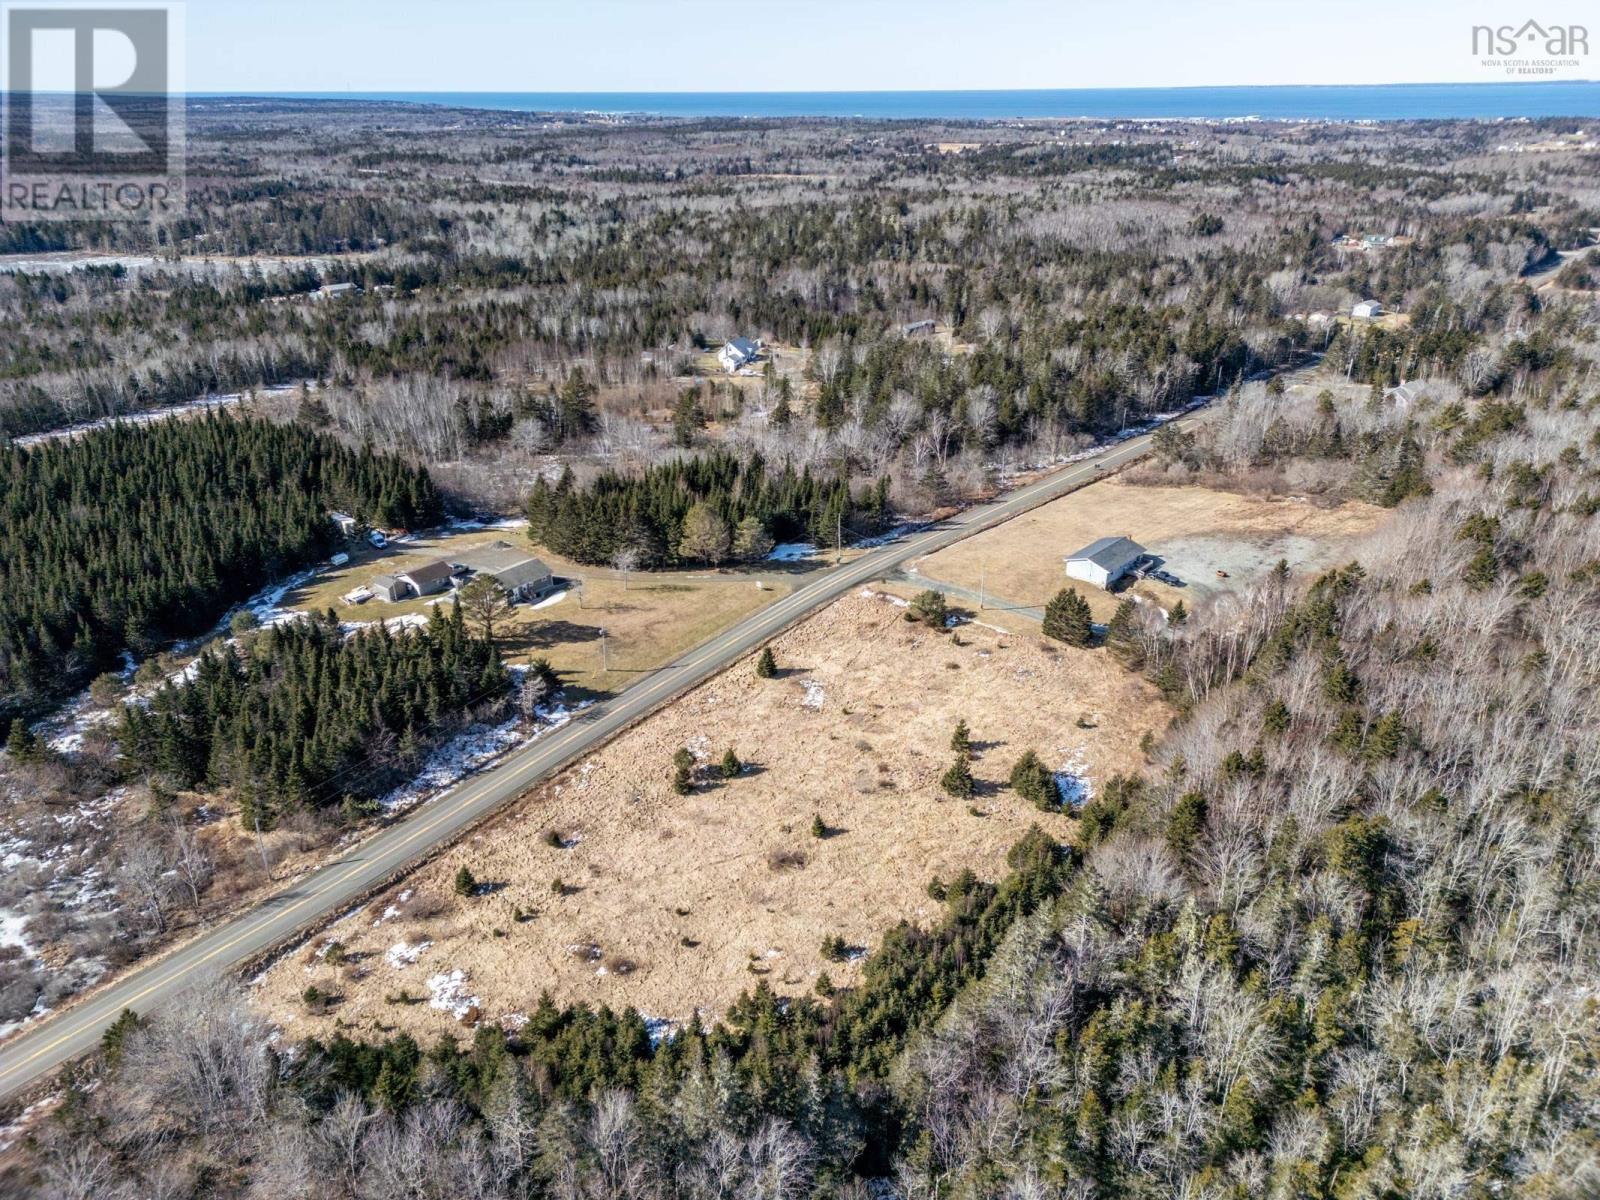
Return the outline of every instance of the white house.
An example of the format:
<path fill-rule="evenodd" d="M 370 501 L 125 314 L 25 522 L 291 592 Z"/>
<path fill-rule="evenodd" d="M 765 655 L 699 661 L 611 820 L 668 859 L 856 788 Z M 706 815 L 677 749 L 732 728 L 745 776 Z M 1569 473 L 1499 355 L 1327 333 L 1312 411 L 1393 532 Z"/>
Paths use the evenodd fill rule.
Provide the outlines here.
<path fill-rule="evenodd" d="M 1356 318 L 1371 319 L 1382 315 L 1384 310 L 1380 302 L 1372 299 L 1366 299 L 1354 305 L 1351 311 L 1351 317 Z"/>
<path fill-rule="evenodd" d="M 1087 582 L 1107 590 L 1146 556 L 1146 549 L 1127 536 L 1101 537 L 1065 558 L 1065 570 L 1068 577 Z"/>
<path fill-rule="evenodd" d="M 1421 396 L 1423 385 L 1417 381 L 1406 381 L 1394 387 L 1384 389 L 1384 398 L 1393 402 L 1398 409 L 1409 410 Z"/>
<path fill-rule="evenodd" d="M 762 346 L 760 341 L 740 337 L 728 341 L 719 352 L 718 359 L 725 370 L 731 373 L 752 362 L 759 356 Z"/>

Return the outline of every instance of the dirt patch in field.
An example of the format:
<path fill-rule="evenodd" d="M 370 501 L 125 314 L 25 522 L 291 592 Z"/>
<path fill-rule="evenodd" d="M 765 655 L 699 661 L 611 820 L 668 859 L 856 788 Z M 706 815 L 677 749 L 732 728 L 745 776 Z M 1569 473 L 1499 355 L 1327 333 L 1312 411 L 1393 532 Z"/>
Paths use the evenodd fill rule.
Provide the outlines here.
<path fill-rule="evenodd" d="M 1005 873 L 1004 853 L 1034 821 L 1063 839 L 1073 835 L 1071 815 L 1039 812 L 1003 786 L 1014 760 L 1029 748 L 1094 783 L 1140 766 L 1139 739 L 1170 717 L 1154 690 L 1101 653 L 1078 651 L 970 624 L 954 638 L 905 622 L 903 602 L 855 593 L 775 640 L 780 677 L 762 681 L 745 659 L 522 799 L 499 818 L 272 968 L 260 986 L 261 1003 L 292 1037 L 330 1033 L 337 1022 L 370 1035 L 401 1029 L 427 1038 L 457 1027 L 462 1016 L 514 1023 L 548 989 L 558 1002 L 604 1003 L 675 1021 L 718 1012 L 761 979 L 789 995 L 811 990 L 820 971 L 846 986 L 860 967 L 823 958 L 822 940 L 833 934 L 864 950 L 899 920 L 928 921 L 938 914 L 925 885 L 968 868 L 991 879 Z M 964 717 L 972 728 L 978 794 L 970 801 L 951 798 L 939 788 L 955 723 Z M 687 746 L 708 778 L 686 797 L 673 793 L 671 759 Z M 748 767 L 731 781 L 709 778 L 730 745 Z M 452 882 L 463 865 L 480 881 L 481 894 L 458 898 Z M 338 998 L 323 1012 L 303 998 L 311 985 Z"/>
<path fill-rule="evenodd" d="M 1199 600 L 1241 587 L 1283 558 L 1295 572 L 1317 571 L 1345 560 L 1355 539 L 1375 528 L 1387 510 L 1356 502 L 1326 508 L 1302 499 L 1256 496 L 1192 486 L 1164 487 L 1140 486 L 1113 478 L 1092 485 L 911 564 L 921 575 L 982 592 L 996 602 L 1040 606 L 1064 586 L 1076 586 L 1089 600 L 1097 621 L 1109 619 L 1119 598 L 1065 577 L 1064 556 L 1102 536 L 1128 535 L 1160 559 L 1159 568 L 1181 582 L 1177 587 L 1147 577 L 1131 589 L 1169 609 L 1180 597 L 1191 610 Z"/>

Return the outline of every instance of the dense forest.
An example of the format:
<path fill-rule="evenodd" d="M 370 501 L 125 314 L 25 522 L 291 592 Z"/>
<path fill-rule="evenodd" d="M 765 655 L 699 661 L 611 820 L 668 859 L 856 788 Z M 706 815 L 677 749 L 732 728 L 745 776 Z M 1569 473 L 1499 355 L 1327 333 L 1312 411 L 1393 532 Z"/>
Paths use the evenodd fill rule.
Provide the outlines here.
<path fill-rule="evenodd" d="M 144 656 L 167 641 L 208 630 L 227 608 L 267 583 L 328 554 L 340 536 L 327 515 L 341 509 L 381 527 L 427 526 L 441 519 L 440 501 L 427 474 L 388 455 L 355 452 L 305 427 L 210 415 L 202 419 L 110 428 L 75 438 L 0 451 L 0 724 L 38 713 L 120 662 L 122 651 Z"/>
<path fill-rule="evenodd" d="M 887 479 L 853 497 L 847 479 L 823 479 L 806 470 L 771 471 L 758 455 L 744 461 L 726 452 L 680 459 L 635 476 L 604 473 L 582 488 L 576 486 L 569 471 L 553 487 L 540 478 L 526 504 L 530 536 L 537 542 L 582 563 L 610 564 L 623 554 L 642 567 L 684 561 L 718 562 L 762 558 L 776 541 L 808 540 L 832 546 L 844 535 L 879 533 L 889 510 Z"/>
<path fill-rule="evenodd" d="M 275 625 L 249 635 L 242 650 L 229 645 L 203 655 L 188 678 L 162 687 L 148 702 L 126 705 L 120 737 L 123 753 L 135 767 L 158 777 L 164 787 L 189 789 L 200 785 L 233 790 L 245 825 L 269 828 L 285 813 L 371 800 L 406 775 L 439 732 L 459 728 L 467 714 L 489 712 L 510 690 L 510 680 L 491 644 L 469 634 L 458 604 L 447 615 L 435 605 L 424 628 L 391 632 L 385 624 L 350 633 L 333 614 Z"/>

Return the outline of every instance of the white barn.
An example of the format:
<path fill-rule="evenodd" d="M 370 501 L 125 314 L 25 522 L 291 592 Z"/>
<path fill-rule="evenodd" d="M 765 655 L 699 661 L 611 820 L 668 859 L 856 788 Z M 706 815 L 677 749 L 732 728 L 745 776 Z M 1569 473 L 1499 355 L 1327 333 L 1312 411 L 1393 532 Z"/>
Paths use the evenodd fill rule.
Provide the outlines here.
<path fill-rule="evenodd" d="M 1380 302 L 1372 299 L 1366 299 L 1354 305 L 1350 314 L 1354 318 L 1370 319 L 1375 318 L 1383 314 L 1384 310 Z"/>
<path fill-rule="evenodd" d="M 1084 581 L 1107 590 L 1146 556 L 1146 549 L 1127 536 L 1101 537 L 1065 558 L 1065 572 L 1068 577 Z"/>

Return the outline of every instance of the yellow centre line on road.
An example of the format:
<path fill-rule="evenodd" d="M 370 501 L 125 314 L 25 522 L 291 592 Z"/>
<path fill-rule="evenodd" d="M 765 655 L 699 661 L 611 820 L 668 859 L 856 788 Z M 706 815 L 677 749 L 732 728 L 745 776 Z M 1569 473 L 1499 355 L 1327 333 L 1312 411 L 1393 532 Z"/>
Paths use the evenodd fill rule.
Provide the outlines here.
<path fill-rule="evenodd" d="M 622 694 L 598 712 L 598 721 L 575 719 L 553 736 L 536 740 L 500 765 L 429 802 L 424 810 L 380 832 L 350 852 L 364 857 L 337 861 L 305 878 L 306 894 L 282 909 L 267 908 L 287 890 L 264 898 L 256 912 L 223 925 L 187 948 L 178 948 L 167 962 L 146 968 L 157 977 L 130 996 L 117 1000 L 117 987 L 138 983 L 135 977 L 55 1019 L 62 1031 L 0 1072 L 0 1080 L 21 1075 L 30 1064 L 94 1029 L 97 1008 L 130 1007 L 277 925 L 285 927 L 277 942 L 298 930 L 294 914 L 332 898 L 337 904 L 339 890 L 364 873 L 373 873 L 373 883 L 412 861 L 412 847 L 452 820 L 464 825 L 477 818 L 472 809 L 493 795 L 489 808 L 520 794 L 535 778 L 563 765 L 573 745 L 618 733 L 661 700 L 696 684 L 695 672 L 732 661 L 732 648 L 745 640 L 760 641 L 825 599 L 873 577 L 884 564 L 900 565 L 931 547 L 958 541 L 1030 506 L 1035 497 L 1096 476 L 1088 463 L 1029 484 L 1004 500 L 993 501 L 944 526 L 927 529 L 906 542 L 892 542 L 818 578 L 692 651 L 689 656 L 658 670 L 652 681 Z M 1150 435 L 1141 435 L 1104 454 L 1099 463 L 1109 466 L 1142 450 Z M 237 931 L 190 959 L 183 956 L 203 948 L 205 939 L 224 936 L 233 922 Z"/>

